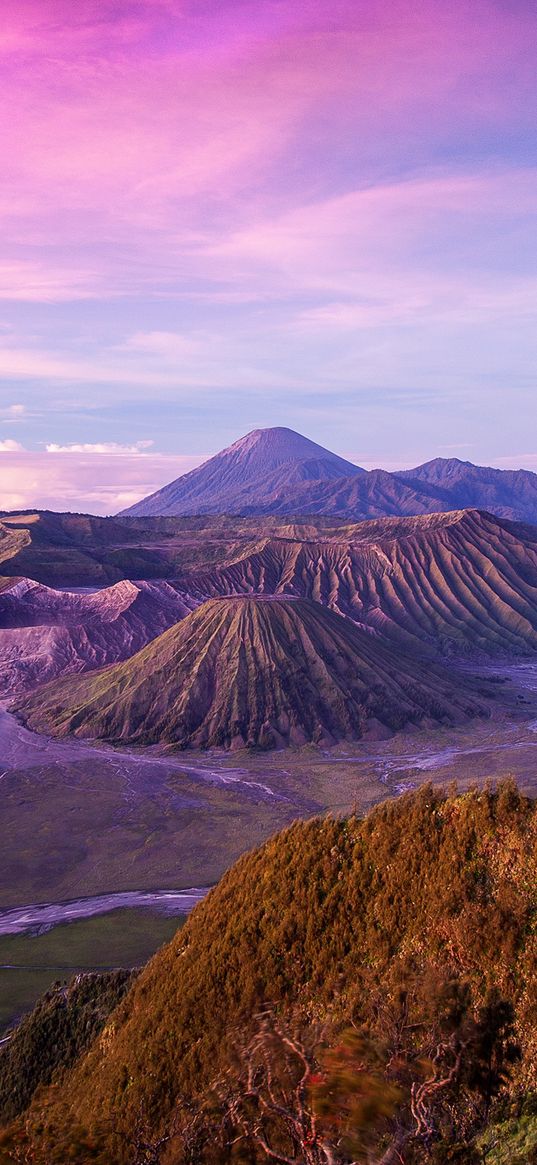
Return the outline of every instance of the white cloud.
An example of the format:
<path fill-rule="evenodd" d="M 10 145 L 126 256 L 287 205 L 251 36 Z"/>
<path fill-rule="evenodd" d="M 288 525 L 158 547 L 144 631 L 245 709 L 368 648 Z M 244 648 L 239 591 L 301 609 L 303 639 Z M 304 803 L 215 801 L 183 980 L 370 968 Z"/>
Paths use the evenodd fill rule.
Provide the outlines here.
<path fill-rule="evenodd" d="M 149 453 L 141 456 L 139 451 L 118 456 L 117 452 L 93 453 L 79 453 L 33 452 L 19 449 L 0 459 L 0 510 L 14 510 L 35 508 L 109 515 L 127 507 L 198 465 L 206 457 L 200 456 L 179 456 Z"/>
<path fill-rule="evenodd" d="M 26 407 L 22 404 L 18 403 L 14 403 L 4 408 L 0 409 L 0 418 L 4 421 L 10 422 L 21 421 L 28 415 Z"/>
<path fill-rule="evenodd" d="M 143 454 L 155 443 L 151 440 L 142 440 L 130 445 L 125 445 L 114 442 L 88 443 L 75 443 L 64 445 L 49 442 L 46 446 L 46 452 L 53 454 L 71 453 L 78 454 L 95 454 L 122 455 Z"/>
<path fill-rule="evenodd" d="M 18 442 L 9 438 L 4 440 L 0 441 L 0 453 L 15 453 L 23 451 L 23 446 Z"/>

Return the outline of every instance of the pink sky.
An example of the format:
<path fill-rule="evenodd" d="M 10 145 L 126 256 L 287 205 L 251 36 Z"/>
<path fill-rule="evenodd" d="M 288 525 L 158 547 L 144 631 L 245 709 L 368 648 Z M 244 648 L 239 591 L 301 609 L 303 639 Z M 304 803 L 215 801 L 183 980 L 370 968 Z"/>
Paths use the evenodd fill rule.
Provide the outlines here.
<path fill-rule="evenodd" d="M 341 450 L 347 443 L 371 463 L 413 462 L 437 454 L 442 440 L 468 447 L 470 459 L 491 462 L 526 449 L 527 411 L 535 397 L 535 74 L 537 15 L 530 2 L 409 0 L 390 3 L 306 0 L 223 0 L 218 3 L 110 0 L 5 0 L 0 37 L 3 177 L 0 199 L 0 451 L 13 436 L 2 411 L 22 400 L 16 439 L 36 458 L 26 488 L 20 478 L 7 493 L 35 502 L 55 497 L 47 444 L 129 447 L 151 440 L 152 455 L 103 463 L 99 474 L 110 473 L 110 505 L 120 492 L 141 493 L 172 457 L 178 468 L 259 424 L 289 424 Z M 91 490 L 84 460 L 72 488 L 81 507 L 106 504 Z M 505 425 L 501 413 L 506 391 L 516 403 Z M 401 451 L 401 412 L 410 437 Z"/>

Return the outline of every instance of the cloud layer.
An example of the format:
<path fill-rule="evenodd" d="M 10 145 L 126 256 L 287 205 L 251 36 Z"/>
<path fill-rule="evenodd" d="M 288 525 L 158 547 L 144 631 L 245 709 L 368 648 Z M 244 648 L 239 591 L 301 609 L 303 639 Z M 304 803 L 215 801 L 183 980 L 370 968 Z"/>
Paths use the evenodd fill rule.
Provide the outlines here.
<path fill-rule="evenodd" d="M 106 514 L 125 508 L 162 486 L 168 481 L 194 468 L 202 459 L 198 457 L 181 456 L 147 455 L 141 457 L 139 453 L 103 449 L 71 450 L 68 455 L 51 445 L 52 452 L 31 452 L 24 450 L 14 442 L 0 442 L 0 508 L 4 510 L 20 510 L 34 508 Z"/>

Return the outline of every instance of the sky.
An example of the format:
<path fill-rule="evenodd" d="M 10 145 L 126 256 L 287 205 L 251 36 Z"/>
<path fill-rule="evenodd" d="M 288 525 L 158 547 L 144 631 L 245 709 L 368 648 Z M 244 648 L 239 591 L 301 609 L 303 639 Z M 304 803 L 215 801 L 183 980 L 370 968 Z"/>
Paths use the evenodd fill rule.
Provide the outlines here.
<path fill-rule="evenodd" d="M 120 510 L 254 428 L 286 424 L 364 467 L 404 468 L 438 456 L 537 470 L 537 337 L 536 210 L 537 10 L 530 0 L 190 0 L 3 0 L 0 38 L 2 173 L 0 197 L 0 509 L 36 506 L 104 513 Z"/>

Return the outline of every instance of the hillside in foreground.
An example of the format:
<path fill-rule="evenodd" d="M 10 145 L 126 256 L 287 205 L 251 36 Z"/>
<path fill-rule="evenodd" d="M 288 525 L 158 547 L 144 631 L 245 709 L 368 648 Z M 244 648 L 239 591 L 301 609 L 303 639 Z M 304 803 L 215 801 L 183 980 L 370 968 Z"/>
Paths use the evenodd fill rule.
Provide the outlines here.
<path fill-rule="evenodd" d="M 297 823 L 239 861 L 195 911 L 177 937 L 150 961 L 89 1051 L 52 1089 L 37 1096 L 27 1121 L 3 1140 L 28 1155 L 3 1159 L 124 1165 L 144 1160 L 205 1165 L 265 1161 L 255 1137 L 256 1118 L 276 1146 L 289 1146 L 290 1131 L 280 1113 L 260 1114 L 259 1097 L 267 1099 L 267 1085 L 292 1108 L 289 1082 L 304 1065 L 289 1048 L 289 1039 L 308 1063 L 308 1087 L 300 1096 L 315 1111 L 324 1137 L 337 1145 L 334 1161 L 350 1162 L 360 1141 L 360 1160 L 413 1163 L 482 1161 L 483 1137 L 493 1147 L 531 1141 L 537 1130 L 531 1098 L 537 1091 L 537 864 L 537 816 L 534 805 L 507 782 L 498 789 L 450 797 L 429 787 L 378 807 L 366 818 L 328 819 Z M 510 1165 L 526 1165 L 535 1158 L 510 1153 Z M 258 1091 L 244 1077 L 250 1063 Z M 486 1159 L 495 1165 L 504 1159 L 493 1150 Z"/>
<path fill-rule="evenodd" d="M 125 663 L 85 675 L 56 680 L 20 701 L 15 709 L 33 729 L 54 735 L 73 734 L 117 742 L 170 744 L 179 748 L 236 747 L 268 748 L 312 742 L 322 745 L 395 731 L 409 724 L 451 723 L 467 716 L 486 715 L 485 703 L 475 687 L 430 664 L 425 672 L 420 661 L 410 656 L 403 658 L 349 620 L 312 601 L 247 596 L 209 600 Z"/>

